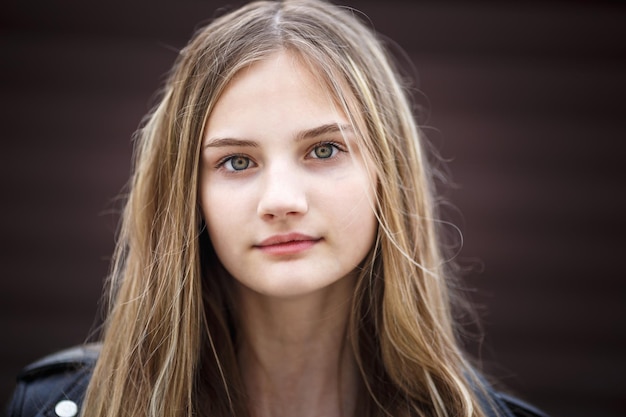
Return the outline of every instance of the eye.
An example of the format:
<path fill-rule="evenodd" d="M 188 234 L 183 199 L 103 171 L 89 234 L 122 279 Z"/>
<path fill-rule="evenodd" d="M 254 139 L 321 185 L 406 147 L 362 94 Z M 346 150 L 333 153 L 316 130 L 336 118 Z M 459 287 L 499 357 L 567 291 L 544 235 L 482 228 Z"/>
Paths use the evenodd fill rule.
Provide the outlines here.
<path fill-rule="evenodd" d="M 340 150 L 338 146 L 332 143 L 322 143 L 313 147 L 309 154 L 310 157 L 317 159 L 327 159 L 332 157 L 336 155 L 339 150 Z"/>
<path fill-rule="evenodd" d="M 253 163 L 250 158 L 242 155 L 233 155 L 223 159 L 218 165 L 218 167 L 221 166 L 227 171 L 242 171 L 250 168 Z"/>

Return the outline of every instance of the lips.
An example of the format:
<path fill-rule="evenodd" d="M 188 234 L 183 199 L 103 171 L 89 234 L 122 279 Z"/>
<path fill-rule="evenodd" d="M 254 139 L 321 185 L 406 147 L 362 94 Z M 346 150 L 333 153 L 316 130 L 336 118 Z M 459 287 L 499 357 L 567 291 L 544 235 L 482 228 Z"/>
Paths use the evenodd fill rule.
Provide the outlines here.
<path fill-rule="evenodd" d="M 306 251 L 323 239 L 297 233 L 288 233 L 290 234 L 276 235 L 272 236 L 262 241 L 254 247 L 266 253 L 272 255 L 294 255 Z"/>

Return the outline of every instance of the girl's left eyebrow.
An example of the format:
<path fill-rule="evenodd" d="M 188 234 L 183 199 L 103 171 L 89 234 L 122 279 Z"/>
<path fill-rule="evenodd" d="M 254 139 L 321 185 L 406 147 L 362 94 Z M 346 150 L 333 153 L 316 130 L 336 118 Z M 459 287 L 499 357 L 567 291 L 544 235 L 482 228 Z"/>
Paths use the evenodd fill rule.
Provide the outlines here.
<path fill-rule="evenodd" d="M 339 132 L 353 132 L 352 126 L 348 124 L 329 123 L 299 132 L 296 136 L 296 141 L 301 141 Z M 226 147 L 259 147 L 258 143 L 254 141 L 245 139 L 230 138 L 226 137 L 227 138 L 212 138 L 208 140 L 203 148 Z"/>
<path fill-rule="evenodd" d="M 348 124 L 329 123 L 314 128 L 302 131 L 297 134 L 296 139 L 298 141 L 309 139 L 325 135 L 340 132 L 353 132 L 352 126 Z"/>

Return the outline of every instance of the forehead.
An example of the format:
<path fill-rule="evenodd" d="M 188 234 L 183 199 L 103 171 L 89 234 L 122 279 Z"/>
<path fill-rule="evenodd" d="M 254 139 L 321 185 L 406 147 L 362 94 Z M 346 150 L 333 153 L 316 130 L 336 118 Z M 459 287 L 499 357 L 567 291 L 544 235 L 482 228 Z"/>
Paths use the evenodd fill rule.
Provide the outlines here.
<path fill-rule="evenodd" d="M 343 94 L 332 88 L 331 78 L 336 80 L 337 76 L 331 76 L 328 65 L 311 58 L 298 51 L 290 49 L 279 49 L 251 62 L 243 64 L 240 68 L 235 70 L 234 74 L 227 82 L 223 91 L 218 100 L 228 91 L 244 85 L 248 88 L 260 83 L 271 86 L 268 82 L 273 79 L 279 79 L 292 82 L 292 86 L 301 88 L 305 86 L 308 91 L 317 94 L 322 94 L 335 100 L 338 93 Z"/>
<path fill-rule="evenodd" d="M 311 126 L 295 126 L 300 122 L 309 125 L 313 123 L 323 124 L 331 122 L 349 123 L 345 113 L 345 109 L 321 70 L 297 54 L 289 51 L 279 51 L 243 67 L 229 80 L 210 112 L 206 126 L 207 132 L 226 125 L 241 127 L 245 122 L 252 121 L 265 124 L 280 123 L 306 129 Z"/>
<path fill-rule="evenodd" d="M 229 89 L 242 78 L 263 67 L 269 67 L 282 64 L 290 67 L 289 70 L 306 78 L 309 85 L 321 90 L 338 105 L 342 102 L 355 102 L 355 95 L 347 79 L 349 76 L 344 73 L 346 65 L 341 65 L 339 61 L 343 60 L 339 57 L 331 57 L 320 51 L 310 50 L 301 50 L 289 45 L 266 53 L 259 57 L 245 60 L 237 65 L 225 76 L 229 78 L 217 99 L 221 98 L 225 90 Z M 355 112 L 354 116 L 361 116 L 360 112 Z M 339 107 L 347 107 L 343 105 Z"/>

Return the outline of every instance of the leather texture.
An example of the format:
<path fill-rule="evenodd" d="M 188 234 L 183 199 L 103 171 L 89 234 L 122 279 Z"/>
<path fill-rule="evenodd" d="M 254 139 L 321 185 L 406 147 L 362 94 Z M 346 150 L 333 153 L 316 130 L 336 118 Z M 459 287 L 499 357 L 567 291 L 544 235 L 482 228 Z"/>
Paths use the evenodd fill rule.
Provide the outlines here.
<path fill-rule="evenodd" d="M 62 351 L 46 357 L 26 367 L 18 376 L 16 389 L 7 411 L 7 417 L 71 417 L 78 416 L 91 375 L 99 354 L 100 348 L 99 344 L 92 344 L 77 347 Z M 489 388 L 485 395 L 478 394 L 483 406 L 488 413 L 489 417 L 548 417 L 543 412 L 516 398 L 506 394 L 495 391 L 485 384 Z M 76 406 L 74 414 L 74 403 Z"/>
<path fill-rule="evenodd" d="M 18 376 L 16 389 L 7 411 L 7 417 L 74 417 L 70 415 L 59 415 L 56 409 L 58 404 L 64 401 L 70 401 L 78 406 L 79 413 L 82 401 L 100 350 L 99 345 L 86 345 L 62 351 L 44 358 L 26 367 Z"/>

